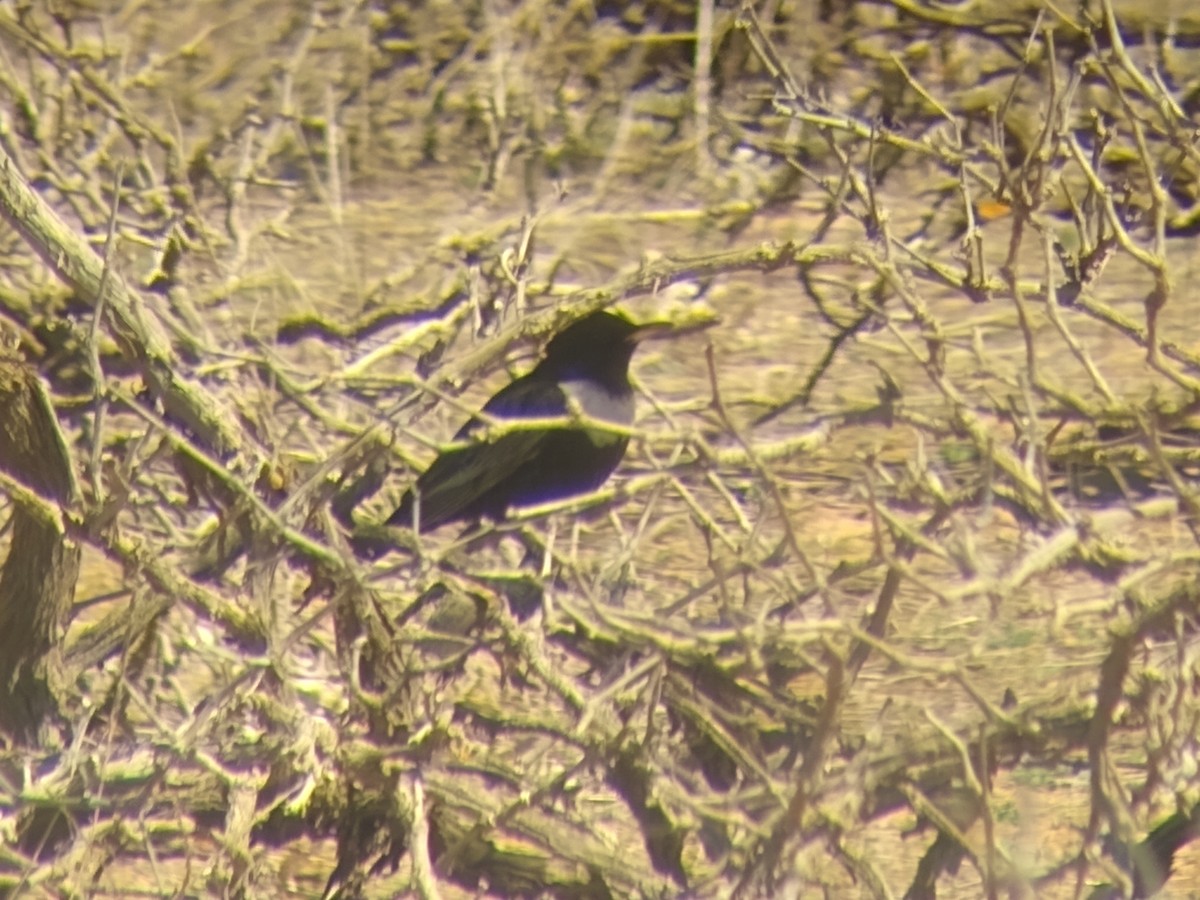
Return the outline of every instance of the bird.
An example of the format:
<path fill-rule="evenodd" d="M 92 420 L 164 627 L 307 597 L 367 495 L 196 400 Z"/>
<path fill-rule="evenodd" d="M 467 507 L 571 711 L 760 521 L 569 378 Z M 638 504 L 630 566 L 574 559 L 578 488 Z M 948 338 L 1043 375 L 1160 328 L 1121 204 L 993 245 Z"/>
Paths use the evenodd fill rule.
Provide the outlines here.
<path fill-rule="evenodd" d="M 1159 822 L 1142 841 L 1128 848 L 1115 841 L 1110 841 L 1110 849 L 1117 862 L 1131 875 L 1132 891 L 1129 895 L 1134 900 L 1156 896 L 1162 889 L 1171 874 L 1177 851 L 1200 836 L 1200 804 L 1195 804 L 1190 812 L 1178 811 Z M 1089 900 L 1112 900 L 1124 895 L 1117 886 L 1107 883 L 1097 887 L 1089 896 Z"/>
<path fill-rule="evenodd" d="M 595 490 L 607 480 L 625 455 L 636 408 L 628 371 L 634 351 L 642 340 L 669 334 L 675 328 L 665 321 L 636 324 L 621 314 L 602 310 L 583 316 L 550 339 L 535 369 L 504 387 L 481 408 L 485 418 L 474 416 L 454 435 L 454 445 L 441 452 L 404 495 L 384 524 L 427 532 L 453 522 L 502 521 L 511 509 L 566 499 Z M 502 429 L 506 421 L 526 419 L 563 419 L 578 416 L 578 422 Z M 500 436 L 487 435 L 486 419 L 498 420 Z"/>

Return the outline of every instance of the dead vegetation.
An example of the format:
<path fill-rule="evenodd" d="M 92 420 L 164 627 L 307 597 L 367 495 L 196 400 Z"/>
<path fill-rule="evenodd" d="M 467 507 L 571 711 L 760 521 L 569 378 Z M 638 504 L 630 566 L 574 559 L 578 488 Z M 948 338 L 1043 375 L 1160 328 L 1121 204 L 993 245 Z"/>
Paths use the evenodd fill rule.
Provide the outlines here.
<path fill-rule="evenodd" d="M 0 8 L 0 244 L 6 265 L 0 307 L 13 347 L 0 351 L 0 489 L 7 501 L 8 555 L 0 574 L 0 893 L 9 896 L 714 896 L 1027 897 L 1152 895 L 1196 825 L 1198 544 L 1195 524 L 1200 321 L 1193 314 L 1200 17 L 1160 4 L 745 3 L 735 10 L 688 3 L 291 4 L 233 0 L 181 14 L 176 4 L 114 1 Z M 719 328 L 639 356 L 640 434 L 615 480 L 565 509 L 528 511 L 485 535 L 392 535 L 397 551 L 372 564 L 351 549 L 460 421 L 564 321 L 615 302 L 637 315 L 720 316 Z M 1184 870 L 1166 884 L 1184 897 L 1200 880 Z"/>

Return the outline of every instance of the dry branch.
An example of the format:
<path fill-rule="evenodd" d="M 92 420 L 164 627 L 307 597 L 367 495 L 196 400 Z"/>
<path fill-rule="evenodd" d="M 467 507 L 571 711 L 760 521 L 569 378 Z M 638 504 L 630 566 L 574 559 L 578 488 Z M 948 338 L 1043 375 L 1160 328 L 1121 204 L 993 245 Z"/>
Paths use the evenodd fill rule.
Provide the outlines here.
<path fill-rule="evenodd" d="M 35 371 L 11 348 L 3 346 L 0 350 L 0 467 L 34 495 L 27 500 L 17 493 L 11 519 L 12 539 L 0 576 L 0 731 L 19 744 L 35 744 L 49 738 L 43 727 L 58 714 L 63 691 L 71 687 L 63 673 L 62 638 L 76 588 L 80 554 L 78 539 L 67 533 L 57 510 L 76 504 L 78 497 L 72 462 L 49 399 Z M 49 505 L 55 514 L 47 515 L 41 504 Z"/>

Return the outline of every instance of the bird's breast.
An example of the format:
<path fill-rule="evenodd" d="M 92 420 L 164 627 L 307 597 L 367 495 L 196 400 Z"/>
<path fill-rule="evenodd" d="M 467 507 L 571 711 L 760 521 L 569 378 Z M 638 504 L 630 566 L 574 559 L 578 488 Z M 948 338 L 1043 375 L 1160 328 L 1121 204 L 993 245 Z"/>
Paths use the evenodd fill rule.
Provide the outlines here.
<path fill-rule="evenodd" d="M 568 405 L 577 408 L 589 418 L 611 423 L 624 428 L 630 427 L 634 420 L 634 397 L 631 390 L 614 392 L 594 382 L 581 380 L 566 380 L 559 383 L 568 400 Z M 625 441 L 627 437 L 621 433 L 590 427 L 587 432 L 591 442 L 599 446 Z"/>

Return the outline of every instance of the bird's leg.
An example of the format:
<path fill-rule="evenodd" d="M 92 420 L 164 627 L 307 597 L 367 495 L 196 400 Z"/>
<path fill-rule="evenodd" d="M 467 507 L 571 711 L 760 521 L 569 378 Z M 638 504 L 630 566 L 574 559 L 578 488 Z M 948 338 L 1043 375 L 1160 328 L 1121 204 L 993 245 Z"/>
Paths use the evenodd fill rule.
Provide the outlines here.
<path fill-rule="evenodd" d="M 421 492 L 417 489 L 413 489 L 413 502 L 411 527 L 413 536 L 416 543 L 417 551 L 419 557 L 424 558 L 423 537 L 420 527 L 421 517 Z"/>
<path fill-rule="evenodd" d="M 556 537 L 558 525 L 558 518 L 551 515 L 549 525 L 549 532 L 543 548 L 543 555 L 540 574 L 543 579 L 548 579 L 551 573 L 553 558 L 553 549 Z"/>
<path fill-rule="evenodd" d="M 569 557 L 572 563 L 577 563 L 579 547 L 582 530 L 582 524 L 577 518 L 573 523 L 571 536 L 570 551 Z"/>

